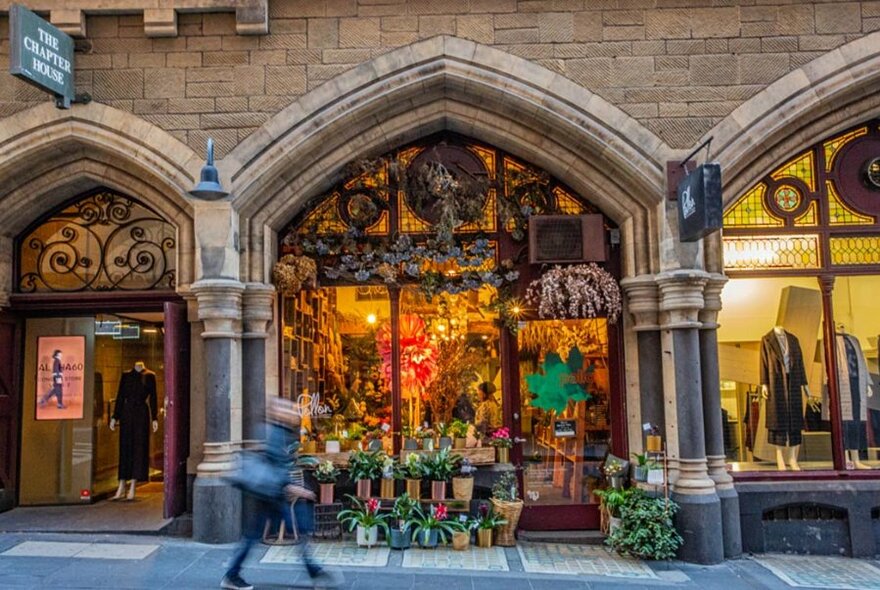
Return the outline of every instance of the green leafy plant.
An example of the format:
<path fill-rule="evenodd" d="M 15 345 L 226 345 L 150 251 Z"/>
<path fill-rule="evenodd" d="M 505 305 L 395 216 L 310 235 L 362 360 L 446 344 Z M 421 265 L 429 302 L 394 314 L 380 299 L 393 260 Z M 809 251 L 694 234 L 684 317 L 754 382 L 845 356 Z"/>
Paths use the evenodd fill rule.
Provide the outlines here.
<path fill-rule="evenodd" d="M 401 530 L 405 530 L 407 523 L 410 519 L 415 509 L 419 506 L 418 502 L 410 497 L 408 493 L 405 492 L 395 500 L 391 513 L 392 520 L 402 524 Z"/>
<path fill-rule="evenodd" d="M 421 534 L 425 541 L 433 531 L 437 532 L 438 540 L 445 545 L 454 532 L 466 530 L 465 525 L 458 521 L 449 519 L 447 507 L 443 503 L 436 505 L 431 505 L 428 512 L 419 507 L 414 508 L 412 516 L 408 522 L 408 526 L 412 528 L 412 539 L 416 542 Z"/>
<path fill-rule="evenodd" d="M 614 517 L 620 517 L 621 508 L 625 503 L 630 493 L 630 489 L 608 488 L 607 489 L 597 490 L 593 492 L 602 502 L 603 505 L 610 515 Z"/>
<path fill-rule="evenodd" d="M 332 462 L 328 460 L 319 464 L 315 470 L 315 477 L 319 483 L 335 483 L 339 475 L 339 471 Z"/>
<path fill-rule="evenodd" d="M 684 541 L 673 525 L 673 516 L 679 507 L 672 500 L 650 497 L 638 489 L 629 491 L 619 509 L 621 523 L 611 534 L 605 542 L 615 550 L 623 555 L 644 559 L 660 560 L 673 558 Z"/>
<path fill-rule="evenodd" d="M 469 424 L 462 420 L 458 419 L 454 419 L 450 425 L 450 429 L 454 437 L 459 438 L 466 438 L 469 430 Z"/>
<path fill-rule="evenodd" d="M 500 501 L 513 502 L 519 500 L 518 489 L 518 482 L 516 476 L 513 471 L 505 471 L 494 484 L 492 488 L 492 497 Z"/>
<path fill-rule="evenodd" d="M 395 478 L 400 479 L 421 479 L 425 474 L 422 458 L 418 453 L 410 452 L 406 457 L 405 461 L 397 465 L 397 469 L 395 471 Z"/>
<path fill-rule="evenodd" d="M 349 531 L 353 531 L 358 526 L 369 529 L 375 526 L 381 528 L 387 535 L 388 531 L 388 525 L 387 523 L 388 515 L 379 513 L 379 501 L 374 498 L 364 501 L 350 495 L 347 495 L 351 503 L 351 508 L 342 511 L 337 515 L 337 519 L 345 526 L 347 526 Z"/>
<path fill-rule="evenodd" d="M 451 429 L 450 425 L 444 422 L 441 422 L 436 425 L 436 429 L 440 437 L 451 437 Z"/>
<path fill-rule="evenodd" d="M 348 435 L 348 439 L 354 441 L 358 441 L 363 439 L 366 432 L 366 428 L 362 425 L 358 423 L 354 423 L 349 426 L 347 431 Z"/>
<path fill-rule="evenodd" d="M 451 455 L 447 447 L 433 454 L 422 458 L 422 462 L 425 475 L 433 481 L 445 481 L 450 478 L 461 459 L 460 455 Z"/>
<path fill-rule="evenodd" d="M 377 479 L 382 476 L 383 461 L 385 456 L 382 451 L 353 451 L 349 457 L 349 472 L 351 480 Z"/>
<path fill-rule="evenodd" d="M 477 516 L 472 519 L 470 523 L 472 529 L 492 529 L 507 524 L 507 520 L 498 515 L 490 505 L 485 502 L 481 502 L 478 508 Z"/>

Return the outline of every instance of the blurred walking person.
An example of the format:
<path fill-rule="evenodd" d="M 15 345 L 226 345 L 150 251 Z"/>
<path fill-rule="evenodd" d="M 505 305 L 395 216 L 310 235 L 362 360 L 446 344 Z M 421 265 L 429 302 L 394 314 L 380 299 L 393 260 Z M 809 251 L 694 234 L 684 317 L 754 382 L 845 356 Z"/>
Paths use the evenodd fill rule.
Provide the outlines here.
<path fill-rule="evenodd" d="M 299 443 L 300 416 L 297 406 L 289 400 L 282 398 L 274 398 L 268 403 L 265 430 L 266 440 L 263 448 L 258 452 L 243 453 L 240 471 L 230 478 L 233 484 L 242 490 L 249 501 L 244 502 L 243 536 L 235 550 L 229 567 L 221 582 L 220 588 L 228 590 L 251 590 L 255 588 L 241 578 L 241 568 L 253 545 L 261 539 L 266 521 L 283 522 L 287 531 L 293 531 L 289 506 L 296 500 L 293 505 L 301 554 L 309 576 L 315 588 L 335 588 L 338 584 L 337 577 L 326 571 L 313 557 L 309 547 L 308 537 L 312 533 L 314 520 L 313 505 L 316 498 L 314 492 L 302 486 L 293 484 L 291 473 L 296 463 Z"/>

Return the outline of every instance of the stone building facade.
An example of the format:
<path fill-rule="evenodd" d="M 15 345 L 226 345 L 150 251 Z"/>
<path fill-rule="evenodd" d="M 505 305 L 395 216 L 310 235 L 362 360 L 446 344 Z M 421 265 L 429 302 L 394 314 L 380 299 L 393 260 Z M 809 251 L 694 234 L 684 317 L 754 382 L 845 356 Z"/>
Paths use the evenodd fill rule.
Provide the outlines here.
<path fill-rule="evenodd" d="M 680 504 L 685 558 L 709 564 L 741 553 L 739 500 L 722 449 L 715 328 L 724 278 L 721 239 L 717 234 L 693 245 L 678 241 L 676 202 L 669 201 L 668 163 L 678 161 L 711 136 L 711 158 L 722 164 L 724 203 L 734 203 L 754 182 L 800 149 L 880 113 L 880 2 L 800 2 L 753 0 L 174 0 L 167 9 L 132 0 L 79 1 L 31 0 L 24 3 L 76 38 L 76 89 L 92 100 L 60 111 L 41 92 L 8 75 L 0 86 L 0 265 L 0 306 L 9 317 L 27 317 L 27 297 L 17 289 L 17 239 L 32 223 L 83 193 L 103 186 L 135 197 L 177 228 L 177 294 L 186 301 L 192 332 L 188 475 L 191 479 L 195 537 L 207 541 L 228 541 L 236 535 L 240 500 L 219 476 L 229 468 L 233 451 L 252 438 L 265 394 L 279 392 L 277 306 L 269 275 L 278 255 L 277 234 L 311 200 L 337 182 L 347 161 L 379 154 L 442 130 L 492 144 L 540 167 L 588 198 L 621 229 L 621 271 L 626 310 L 623 335 L 626 432 L 629 451 L 643 449 L 642 423 L 662 424 L 674 472 L 673 492 Z M 198 179 L 208 137 L 216 142 L 217 167 L 230 198 L 206 203 L 187 195 Z M 0 2 L 0 63 L 5 70 L 9 54 L 7 2 Z M 877 494 L 880 482 L 867 480 L 865 494 Z"/>

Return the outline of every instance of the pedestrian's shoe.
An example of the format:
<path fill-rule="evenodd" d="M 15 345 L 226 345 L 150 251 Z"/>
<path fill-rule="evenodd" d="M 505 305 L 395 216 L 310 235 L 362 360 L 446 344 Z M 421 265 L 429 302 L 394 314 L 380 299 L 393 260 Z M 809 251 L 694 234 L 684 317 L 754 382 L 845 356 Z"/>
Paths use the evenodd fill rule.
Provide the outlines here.
<path fill-rule="evenodd" d="M 228 590 L 254 590 L 254 586 L 247 583 L 238 575 L 231 576 L 227 575 L 222 580 L 220 585 L 221 589 Z"/>
<path fill-rule="evenodd" d="M 67 405 L 66 407 L 64 404 L 57 404 L 57 409 L 67 409 Z"/>
<path fill-rule="evenodd" d="M 45 407 L 47 404 L 46 400 L 41 399 L 38 403 L 39 407 Z"/>
<path fill-rule="evenodd" d="M 332 572 L 325 569 L 320 569 L 311 579 L 314 590 L 331 590 L 339 587 L 343 581 L 342 575 L 337 572 Z"/>

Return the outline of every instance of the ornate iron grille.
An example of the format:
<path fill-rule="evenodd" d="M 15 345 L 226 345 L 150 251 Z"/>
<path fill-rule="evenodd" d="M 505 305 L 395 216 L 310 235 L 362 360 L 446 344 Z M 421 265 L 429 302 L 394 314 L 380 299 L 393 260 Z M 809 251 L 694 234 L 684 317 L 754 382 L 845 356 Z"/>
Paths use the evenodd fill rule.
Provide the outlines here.
<path fill-rule="evenodd" d="M 105 190 L 84 197 L 58 211 L 27 232 L 18 242 L 18 290 L 23 293 L 174 289 L 176 277 L 176 232 L 175 227 L 132 198 Z"/>

